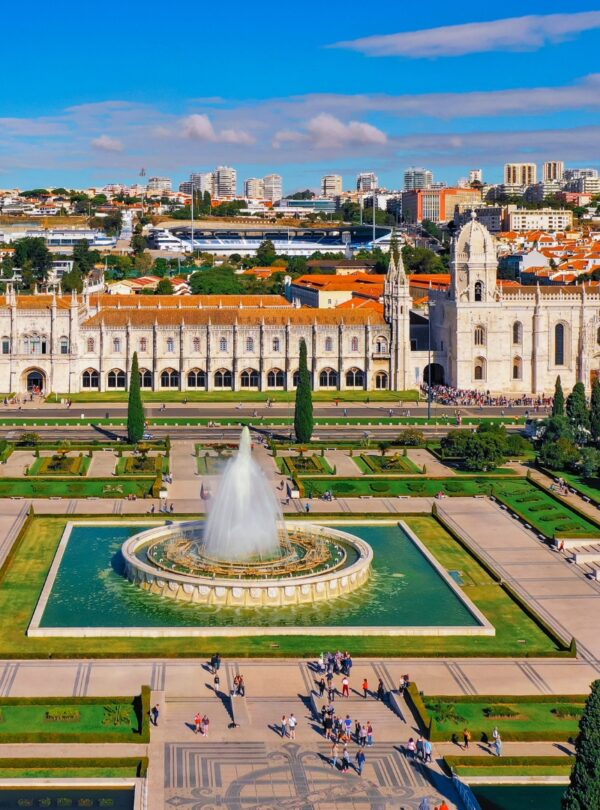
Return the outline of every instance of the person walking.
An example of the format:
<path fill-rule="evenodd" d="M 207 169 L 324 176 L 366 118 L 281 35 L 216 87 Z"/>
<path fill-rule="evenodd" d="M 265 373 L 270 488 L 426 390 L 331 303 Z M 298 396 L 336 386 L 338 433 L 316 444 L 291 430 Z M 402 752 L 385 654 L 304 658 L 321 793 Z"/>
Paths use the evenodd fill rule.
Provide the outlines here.
<path fill-rule="evenodd" d="M 160 714 L 160 709 L 159 704 L 155 704 L 152 708 L 150 712 L 150 717 L 152 724 L 156 727 L 158 726 L 158 722 Z"/>
<path fill-rule="evenodd" d="M 349 696 L 349 679 L 346 675 L 342 680 L 342 697 L 344 697 L 348 698 Z"/>
<path fill-rule="evenodd" d="M 495 740 L 494 745 L 495 753 L 498 758 L 502 755 L 502 741 L 500 735 L 501 734 L 498 734 Z"/>
<path fill-rule="evenodd" d="M 197 734 L 200 732 L 201 725 L 201 721 L 202 719 L 200 714 L 199 712 L 195 715 L 194 720 L 194 733 Z"/>
<path fill-rule="evenodd" d="M 362 684 L 363 696 L 364 700 L 368 697 L 369 692 L 369 688 L 368 679 L 365 677 Z"/>
<path fill-rule="evenodd" d="M 432 744 L 427 738 L 424 742 L 424 762 L 427 763 L 427 762 L 432 763 Z"/>
<path fill-rule="evenodd" d="M 318 682 L 319 696 L 321 698 L 322 698 L 326 688 L 326 684 L 324 679 L 322 676 Z"/>
<path fill-rule="evenodd" d="M 424 756 L 424 739 L 422 735 L 420 735 L 416 743 L 416 751 L 417 759 L 423 760 Z"/>
<path fill-rule="evenodd" d="M 356 755 L 356 759 L 357 769 L 358 775 L 361 776 L 366 762 L 366 758 L 365 753 L 363 749 L 359 749 Z"/>
<path fill-rule="evenodd" d="M 358 743 L 362 749 L 367 743 L 367 727 L 363 724 L 360 728 L 358 735 Z"/>
<path fill-rule="evenodd" d="M 288 719 L 288 723 L 289 733 L 290 739 L 295 740 L 295 734 L 296 732 L 297 720 L 292 712 Z"/>
<path fill-rule="evenodd" d="M 416 755 L 416 744 L 414 738 L 410 737 L 407 743 L 406 749 L 407 755 L 409 759 L 415 759 Z"/>
<path fill-rule="evenodd" d="M 385 688 L 382 679 L 380 678 L 379 680 L 376 695 L 377 693 L 377 699 L 383 702 L 385 699 Z"/>
<path fill-rule="evenodd" d="M 366 743 L 367 747 L 371 747 L 373 744 L 373 727 L 370 720 L 367 723 L 367 739 Z"/>
<path fill-rule="evenodd" d="M 286 715 L 282 716 L 281 725 L 281 737 L 288 737 L 288 720 L 286 716 L 284 716 Z"/>
<path fill-rule="evenodd" d="M 331 764 L 332 768 L 336 769 L 337 767 L 339 753 L 339 749 L 337 741 L 334 741 L 331 746 L 330 753 Z"/>
<path fill-rule="evenodd" d="M 344 730 L 349 739 L 351 737 L 352 729 L 352 721 L 349 715 L 347 714 L 345 719 L 344 722 Z"/>
<path fill-rule="evenodd" d="M 210 723 L 208 716 L 205 713 L 202 718 L 201 725 L 201 730 L 202 736 L 208 736 L 209 725 Z"/>
<path fill-rule="evenodd" d="M 348 749 L 346 745 L 344 745 L 343 753 L 342 754 L 341 769 L 343 773 L 348 773 L 349 768 L 350 764 L 350 755 Z"/>
<path fill-rule="evenodd" d="M 471 734 L 470 732 L 466 727 L 463 732 L 463 734 L 464 750 L 468 750 L 470 741 L 471 739 Z"/>

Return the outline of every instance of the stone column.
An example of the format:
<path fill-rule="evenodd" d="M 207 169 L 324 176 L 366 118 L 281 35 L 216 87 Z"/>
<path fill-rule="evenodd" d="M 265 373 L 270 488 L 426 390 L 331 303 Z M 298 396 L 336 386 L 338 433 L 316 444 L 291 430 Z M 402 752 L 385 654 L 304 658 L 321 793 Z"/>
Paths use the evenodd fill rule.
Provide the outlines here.
<path fill-rule="evenodd" d="M 237 378 L 238 374 L 238 327 L 237 322 L 233 324 L 232 337 L 232 391 L 238 390 L 238 382 Z"/>
<path fill-rule="evenodd" d="M 371 358 L 372 336 L 372 329 L 370 323 L 366 323 L 364 330 L 364 338 L 365 342 L 364 353 L 364 386 L 365 390 L 371 390 L 371 369 L 372 363 Z"/>
<path fill-rule="evenodd" d="M 345 390 L 344 365 L 344 346 L 345 328 L 343 323 L 338 324 L 338 346 L 337 377 L 338 381 L 337 388 L 339 390 Z"/>
<path fill-rule="evenodd" d="M 179 390 L 182 391 L 187 389 L 187 384 L 184 385 L 184 365 L 185 349 L 184 345 L 185 335 L 185 327 L 183 321 L 179 328 Z"/>
<path fill-rule="evenodd" d="M 289 322 L 285 326 L 284 343 L 284 360 L 285 388 L 287 392 L 292 389 L 292 377 L 290 353 L 291 347 L 291 341 L 290 334 L 291 328 Z"/>
<path fill-rule="evenodd" d="M 211 354 L 212 349 L 211 344 L 211 337 L 210 320 L 206 326 L 205 331 L 206 353 L 206 363 L 205 367 L 206 371 L 206 391 L 212 391 L 213 389 L 212 357 Z"/>
<path fill-rule="evenodd" d="M 157 391 L 159 388 L 159 381 L 157 378 L 157 363 L 158 341 L 158 324 L 155 322 L 152 333 L 152 375 L 153 391 Z"/>

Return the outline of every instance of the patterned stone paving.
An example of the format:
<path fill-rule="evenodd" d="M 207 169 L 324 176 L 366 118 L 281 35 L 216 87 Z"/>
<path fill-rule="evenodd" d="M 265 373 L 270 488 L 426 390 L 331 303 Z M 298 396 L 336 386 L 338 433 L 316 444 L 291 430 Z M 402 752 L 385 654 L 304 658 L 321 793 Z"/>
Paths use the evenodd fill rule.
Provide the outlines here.
<path fill-rule="evenodd" d="M 165 807 L 170 808 L 188 808 L 192 810 L 276 810 L 281 807 L 290 810 L 390 810 L 395 807 L 416 810 L 424 796 L 429 796 L 433 808 L 444 797 L 451 808 L 457 801 L 450 780 L 423 765 L 409 762 L 397 746 L 384 743 L 367 750 L 367 764 L 361 778 L 354 770 L 346 774 L 332 768 L 328 760 L 329 747 L 319 740 L 311 750 L 290 741 L 277 749 L 271 749 L 262 742 L 240 742 L 205 744 L 200 743 L 166 744 L 165 749 Z"/>

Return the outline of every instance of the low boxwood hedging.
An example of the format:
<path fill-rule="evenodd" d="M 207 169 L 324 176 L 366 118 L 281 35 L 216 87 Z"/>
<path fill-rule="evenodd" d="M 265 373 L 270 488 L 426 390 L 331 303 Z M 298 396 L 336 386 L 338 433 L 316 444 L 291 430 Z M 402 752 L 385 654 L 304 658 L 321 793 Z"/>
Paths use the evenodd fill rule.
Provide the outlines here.
<path fill-rule="evenodd" d="M 56 775 L 67 779 L 71 772 L 89 769 L 107 769 L 114 768 L 118 770 L 129 769 L 136 777 L 146 778 L 148 769 L 148 757 L 104 758 L 71 758 L 62 759 L 48 758 L 0 758 L 0 771 L 7 770 L 16 770 L 15 777 L 18 778 L 18 771 L 57 771 Z"/>
<path fill-rule="evenodd" d="M 461 767 L 486 770 L 491 767 L 498 768 L 514 769 L 532 767 L 550 767 L 563 766 L 572 767 L 576 758 L 570 756 L 504 756 L 491 759 L 489 757 L 475 756 L 448 755 L 443 758 L 449 774 Z"/>

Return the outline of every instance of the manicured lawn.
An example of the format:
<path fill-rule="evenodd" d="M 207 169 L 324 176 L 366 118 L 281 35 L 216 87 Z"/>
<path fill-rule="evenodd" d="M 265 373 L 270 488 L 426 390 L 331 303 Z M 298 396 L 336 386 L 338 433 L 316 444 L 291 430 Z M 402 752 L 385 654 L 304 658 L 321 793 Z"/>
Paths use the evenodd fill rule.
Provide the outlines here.
<path fill-rule="evenodd" d="M 147 760 L 131 758 L 119 759 L 103 759 L 81 758 L 67 759 L 15 758 L 13 759 L 0 759 L 0 778 L 133 778 L 137 776 L 144 775 L 147 769 Z"/>
<path fill-rule="evenodd" d="M 116 470 L 117 476 L 129 475 L 146 476 L 157 476 L 168 472 L 169 465 L 167 456 L 157 455 L 159 456 L 149 456 L 143 459 L 139 456 L 129 456 L 121 458 L 117 461 Z"/>
<path fill-rule="evenodd" d="M 60 459 L 56 459 L 52 457 L 41 457 L 36 459 L 30 467 L 27 474 L 30 476 L 86 476 L 91 462 L 90 456 L 66 456 Z"/>
<path fill-rule="evenodd" d="M 468 727 L 474 742 L 489 742 L 492 738 L 492 730 L 497 725 L 503 741 L 520 740 L 566 740 L 577 735 L 580 717 L 576 715 L 575 709 L 583 710 L 585 698 L 565 697 L 537 700 L 533 697 L 521 700 L 495 696 L 459 697 L 441 697 L 427 696 L 423 699 L 432 721 L 431 740 L 449 740 L 454 737 L 462 739 L 463 730 Z M 571 708 L 575 716 L 561 716 L 557 713 Z M 486 711 L 492 710 L 491 716 L 486 716 Z"/>
<path fill-rule="evenodd" d="M 443 759 L 448 769 L 452 770 L 462 777 L 475 776 L 569 776 L 574 764 L 574 757 L 563 756 L 519 757 L 504 757 L 493 759 L 481 756 L 447 756 Z"/>
<path fill-rule="evenodd" d="M 402 451 L 395 452 L 391 451 L 384 456 L 372 454 L 364 453 L 354 457 L 355 464 L 366 474 L 371 475 L 397 475 L 407 474 L 412 475 L 422 473 L 422 470 L 407 456 L 403 455 Z"/>
<path fill-rule="evenodd" d="M 198 473 L 202 475 L 220 475 L 223 471 L 225 465 L 231 456 L 217 456 L 217 457 L 205 454 L 197 458 L 197 465 Z"/>
<path fill-rule="evenodd" d="M 272 391 L 259 392 L 255 391 L 215 392 L 188 391 L 184 392 L 161 391 L 157 392 L 143 392 L 143 401 L 148 402 L 207 402 L 265 402 L 269 400 L 277 402 L 295 402 L 295 392 Z M 405 391 L 345 391 L 333 392 L 319 391 L 313 392 L 313 402 L 331 402 L 337 399 L 341 402 L 413 402 L 419 400 L 419 392 L 414 390 Z M 128 392 L 113 392 L 107 392 L 64 394 L 52 394 L 47 397 L 47 402 L 58 402 L 67 398 L 74 402 L 127 402 Z"/>
<path fill-rule="evenodd" d="M 139 498 L 149 495 L 155 479 L 138 477 L 123 478 L 89 478 L 69 477 L 61 478 L 57 477 L 41 478 L 0 478 L 0 497 L 48 498 L 53 497 L 83 498 L 92 497 L 112 497 L 116 498 L 134 495 Z"/>
<path fill-rule="evenodd" d="M 551 473 L 556 477 L 562 477 L 565 481 L 569 485 L 594 501 L 600 503 L 600 478 L 586 478 L 583 476 L 568 472 L 562 471 Z"/>
<path fill-rule="evenodd" d="M 334 475 L 334 470 L 324 456 L 313 454 L 307 454 L 302 456 L 280 456 L 276 457 L 276 462 L 278 467 L 283 475 L 288 475 L 295 478 L 299 475 L 309 474 L 320 475 Z"/>
<path fill-rule="evenodd" d="M 139 698 L 100 698 L 79 699 L 51 698 L 0 698 L 0 743 L 17 742 L 143 742 L 148 735 L 148 720 Z"/>
<path fill-rule="evenodd" d="M 521 609 L 430 515 L 410 515 L 404 519 L 445 566 L 459 570 L 465 581 L 465 591 L 496 627 L 497 637 L 391 637 L 383 636 L 350 638 L 342 633 L 338 636 L 320 637 L 317 632 L 309 636 L 280 636 L 237 638 L 222 637 L 206 638 L 113 638 L 101 640 L 90 638 L 27 638 L 26 631 L 67 521 L 65 517 L 33 517 L 28 520 L 17 547 L 0 573 L 0 658 L 47 657 L 111 657 L 126 656 L 208 657 L 217 649 L 225 656 L 252 657 L 275 657 L 279 656 L 314 657 L 323 649 L 351 648 L 356 656 L 537 656 L 559 656 L 568 653 L 529 618 Z M 114 516 L 115 523 L 122 518 Z"/>
<path fill-rule="evenodd" d="M 360 477 L 327 479 L 309 476 L 300 476 L 307 494 L 312 490 L 313 496 L 319 496 L 329 489 L 337 497 L 384 496 L 395 496 L 432 497 L 441 491 L 447 495 L 472 496 L 490 493 L 491 479 L 485 477 L 437 478 L 405 478 L 365 475 Z"/>

